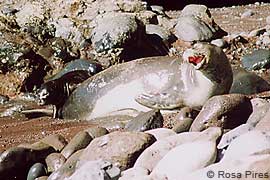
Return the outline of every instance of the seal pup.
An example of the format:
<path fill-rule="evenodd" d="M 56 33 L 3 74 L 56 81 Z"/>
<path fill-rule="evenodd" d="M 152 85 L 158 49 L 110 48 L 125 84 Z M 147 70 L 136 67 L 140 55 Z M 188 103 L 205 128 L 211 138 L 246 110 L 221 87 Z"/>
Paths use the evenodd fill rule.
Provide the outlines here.
<path fill-rule="evenodd" d="M 113 66 L 97 74 L 85 81 L 69 96 L 62 109 L 61 113 L 64 119 L 81 119 L 88 120 L 99 117 L 102 117 L 122 109 L 134 109 L 138 111 L 149 111 L 151 107 L 153 109 L 173 109 L 185 106 L 196 107 L 200 107 L 211 97 L 215 95 L 227 93 L 231 86 L 233 77 L 230 64 L 224 52 L 219 47 L 205 43 L 197 43 L 191 48 L 184 51 L 183 58 L 169 57 L 152 57 L 144 58 Z"/>

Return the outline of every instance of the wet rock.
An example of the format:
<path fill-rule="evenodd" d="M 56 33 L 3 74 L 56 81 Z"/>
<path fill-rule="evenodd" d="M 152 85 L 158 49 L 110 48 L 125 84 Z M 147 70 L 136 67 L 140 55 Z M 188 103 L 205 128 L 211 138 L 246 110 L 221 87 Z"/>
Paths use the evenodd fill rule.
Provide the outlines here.
<path fill-rule="evenodd" d="M 61 168 L 64 163 L 66 162 L 66 158 L 60 153 L 51 153 L 51 154 L 47 156 L 45 160 L 48 170 L 48 172 L 52 172 L 56 171 Z"/>
<path fill-rule="evenodd" d="M 208 41 L 215 38 L 219 38 L 225 35 L 227 35 L 227 33 L 220 28 L 214 21 L 212 17 L 210 12 L 207 7 L 203 5 L 198 5 L 192 4 L 184 7 L 179 18 L 178 17 L 176 28 L 175 26 L 176 36 L 180 39 L 186 41 Z"/>
<path fill-rule="evenodd" d="M 255 126 L 253 126 L 249 124 L 243 124 L 239 126 L 222 135 L 221 139 L 218 145 L 217 146 L 218 149 L 222 149 L 226 147 L 235 139 L 241 135 L 250 131 L 255 128 L 253 127 Z"/>
<path fill-rule="evenodd" d="M 233 82 L 230 91 L 230 93 L 234 93 L 245 94 L 247 95 L 259 93 L 265 91 L 270 90 L 270 86 L 269 83 L 259 76 L 254 73 L 250 72 L 247 71 L 240 67 L 234 67 L 233 70 Z"/>
<path fill-rule="evenodd" d="M 7 102 L 8 100 L 9 102 L 9 98 L 7 96 L 1 95 L 0 96 L 0 104 L 3 104 Z"/>
<path fill-rule="evenodd" d="M 246 157 L 253 154 L 270 148 L 270 138 L 269 134 L 260 131 L 254 130 L 249 132 L 248 132 L 240 136 L 233 141 L 232 142 L 227 149 L 227 150 L 224 155 L 224 156 L 221 161 L 229 161 L 233 159 L 237 159 Z"/>
<path fill-rule="evenodd" d="M 179 121 L 178 120 L 174 126 L 173 126 L 172 130 L 177 133 L 181 133 L 184 132 L 189 131 L 190 128 L 194 120 L 190 118 L 184 118 L 183 120 Z"/>
<path fill-rule="evenodd" d="M 39 177 L 46 175 L 47 173 L 46 167 L 43 164 L 39 163 L 35 163 L 30 169 L 27 176 L 27 180 L 34 180 Z"/>
<path fill-rule="evenodd" d="M 98 161 L 89 161 L 85 163 L 77 169 L 76 170 L 72 176 L 67 179 L 70 180 L 85 180 L 92 179 L 99 180 L 103 179 L 114 180 L 118 179 L 120 175 L 120 169 L 114 166 L 109 162 L 104 161 L 100 160 L 96 160 Z"/>
<path fill-rule="evenodd" d="M 64 180 L 69 177 L 74 173 L 76 166 L 77 163 L 83 151 L 84 150 L 80 150 L 76 152 L 68 158 L 64 165 L 63 165 L 56 171 L 51 174 L 48 178 L 48 180 Z"/>
<path fill-rule="evenodd" d="M 245 55 L 241 58 L 241 61 L 243 65 L 243 67 L 249 70 L 256 70 L 264 68 L 268 68 L 270 63 L 270 50 L 264 49 L 260 49 L 258 50 L 254 50 L 251 54 Z"/>
<path fill-rule="evenodd" d="M 138 33 L 139 25 L 136 21 L 136 20 L 135 16 L 129 14 L 119 13 L 112 13 L 114 14 L 108 13 L 110 14 L 106 14 L 101 18 L 97 19 L 97 25 L 93 30 L 91 36 L 91 40 L 93 44 L 94 48 L 97 52 L 101 52 L 116 48 L 122 48 L 129 45 L 132 41 L 132 39 L 138 39 Z"/>
<path fill-rule="evenodd" d="M 90 128 L 83 130 L 86 132 L 94 139 L 95 138 L 105 135 L 109 133 L 107 129 L 102 127 L 94 126 L 96 127 L 90 127 Z"/>
<path fill-rule="evenodd" d="M 169 136 L 160 140 L 157 141 L 143 152 L 139 157 L 136 162 L 134 166 L 135 167 L 141 167 L 147 169 L 151 172 L 153 169 L 157 164 L 168 152 L 174 148 L 183 144 L 193 142 L 199 140 L 203 140 L 208 139 L 206 140 L 217 139 L 221 134 L 221 130 L 222 129 L 214 127 L 216 128 L 209 128 L 206 130 L 202 132 L 188 132 L 182 133 L 175 135 Z"/>
<path fill-rule="evenodd" d="M 142 152 L 153 143 L 156 139 L 152 135 L 140 132 L 114 132 L 107 135 L 94 139 L 84 151 L 80 159 L 80 163 L 85 163 L 83 162 L 100 159 L 110 162 L 118 167 L 122 170 L 132 167 L 137 158 L 140 154 Z"/>
<path fill-rule="evenodd" d="M 50 135 L 46 137 L 39 141 L 49 145 L 55 149 L 57 151 L 61 151 L 67 144 L 67 142 L 63 136 L 58 134 L 53 134 L 55 135 Z"/>
<path fill-rule="evenodd" d="M 151 111 L 144 113 L 141 114 L 137 116 L 126 124 L 125 129 L 129 131 L 133 131 L 142 132 L 148 130 L 157 128 L 161 128 L 163 125 L 163 117 L 160 112 L 159 110 L 151 110 Z"/>
<path fill-rule="evenodd" d="M 155 167 L 150 175 L 153 178 L 159 178 L 161 177 L 165 179 L 177 179 L 177 178 L 192 172 L 196 170 L 207 166 L 215 162 L 216 156 L 216 145 L 215 141 L 198 141 L 191 143 L 187 143 L 176 147 L 167 153 L 158 163 Z M 179 163 L 181 163 L 181 168 L 179 168 Z"/>
<path fill-rule="evenodd" d="M 232 129 L 246 122 L 249 116 L 252 112 L 252 106 L 250 100 L 250 99 L 243 95 L 239 94 L 231 94 L 227 95 L 221 95 L 215 96 L 211 98 L 205 103 L 200 112 L 192 124 L 190 131 L 200 131 L 208 127 L 215 126 L 221 127 L 227 129 Z"/>
<path fill-rule="evenodd" d="M 144 132 L 147 133 L 148 133 L 152 135 L 157 139 L 155 140 L 159 140 L 169 136 L 177 134 L 172 130 L 167 128 L 156 128 L 158 129 L 154 129 L 150 130 Z"/>
<path fill-rule="evenodd" d="M 46 156 L 55 151 L 49 146 L 44 144 L 42 145 L 34 144 L 28 147 L 14 147 L 7 150 L 1 154 L 0 159 L 0 178 L 3 179 L 12 179 L 16 177 L 19 178 L 26 179 L 29 168 L 36 162 L 43 162 Z"/>
<path fill-rule="evenodd" d="M 92 137 L 86 132 L 82 131 L 78 133 L 77 133 L 65 147 L 61 152 L 62 155 L 67 159 L 75 152 L 88 146 L 88 144 L 92 141 Z"/>
<path fill-rule="evenodd" d="M 249 9 L 247 10 L 246 10 L 242 13 L 241 18 L 241 19 L 248 18 L 254 15 L 254 14 L 253 10 Z"/>

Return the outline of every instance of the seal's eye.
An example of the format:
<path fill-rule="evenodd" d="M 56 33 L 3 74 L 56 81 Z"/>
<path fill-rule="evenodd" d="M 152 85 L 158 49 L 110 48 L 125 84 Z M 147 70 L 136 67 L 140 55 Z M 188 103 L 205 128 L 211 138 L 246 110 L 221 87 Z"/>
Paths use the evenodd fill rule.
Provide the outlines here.
<path fill-rule="evenodd" d="M 202 62 L 202 61 L 204 58 L 204 56 L 202 55 L 198 55 L 200 56 L 189 56 L 188 59 L 189 63 L 191 63 L 196 66 L 197 65 Z"/>

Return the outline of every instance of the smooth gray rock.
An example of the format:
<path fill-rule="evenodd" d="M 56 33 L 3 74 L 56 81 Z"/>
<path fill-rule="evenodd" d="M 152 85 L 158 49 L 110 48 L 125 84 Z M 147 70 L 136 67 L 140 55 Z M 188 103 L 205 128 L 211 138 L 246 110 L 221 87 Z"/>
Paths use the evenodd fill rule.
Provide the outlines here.
<path fill-rule="evenodd" d="M 180 121 L 176 121 L 178 122 L 173 126 L 172 130 L 177 133 L 181 133 L 184 132 L 189 131 L 190 128 L 194 120 L 190 118 L 184 118 L 184 119 Z"/>
<path fill-rule="evenodd" d="M 160 112 L 159 110 L 151 110 L 151 111 L 144 113 L 141 114 L 137 116 L 133 119 L 128 122 L 125 127 L 126 130 L 131 131 L 143 132 L 144 131 L 157 128 L 161 128 L 163 125 L 163 117 Z"/>
<path fill-rule="evenodd" d="M 87 129 L 83 130 L 86 132 L 94 139 L 95 138 L 108 134 L 109 132 L 106 128 L 102 127 L 94 126 L 96 127 L 91 127 Z"/>
<path fill-rule="evenodd" d="M 55 149 L 57 151 L 61 151 L 67 144 L 67 142 L 63 136 L 58 134 L 53 134 L 55 135 L 50 135 L 40 140 L 40 142 L 42 142 L 49 145 Z"/>
<path fill-rule="evenodd" d="M 243 65 L 243 67 L 249 70 L 256 70 L 264 68 L 269 68 L 270 62 L 270 50 L 266 49 L 260 49 L 258 50 L 254 50 L 251 54 L 245 55 L 241 58 L 241 61 Z"/>
<path fill-rule="evenodd" d="M 47 170 L 45 166 L 46 165 L 44 165 L 41 163 L 35 163 L 30 169 L 27 176 L 27 180 L 34 180 L 39 177 L 47 175 Z"/>

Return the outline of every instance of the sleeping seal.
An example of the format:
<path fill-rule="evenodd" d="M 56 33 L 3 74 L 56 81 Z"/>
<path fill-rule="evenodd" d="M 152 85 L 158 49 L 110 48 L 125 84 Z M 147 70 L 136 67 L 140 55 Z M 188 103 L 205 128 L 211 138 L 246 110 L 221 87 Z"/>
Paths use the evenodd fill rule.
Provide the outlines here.
<path fill-rule="evenodd" d="M 198 43 L 192 48 L 186 50 L 183 55 L 183 58 L 167 57 L 152 57 L 144 58 L 113 66 L 99 73 L 85 81 L 71 94 L 62 109 L 62 114 L 63 118 L 72 119 L 83 119 L 90 120 L 90 119 L 104 116 L 122 109 L 134 109 L 138 111 L 146 111 L 150 108 L 159 109 L 172 109 L 184 106 L 196 107 L 200 107 L 211 97 L 215 95 L 227 93 L 231 87 L 232 81 L 232 71 L 228 60 L 222 49 L 215 46 L 204 43 Z"/>

